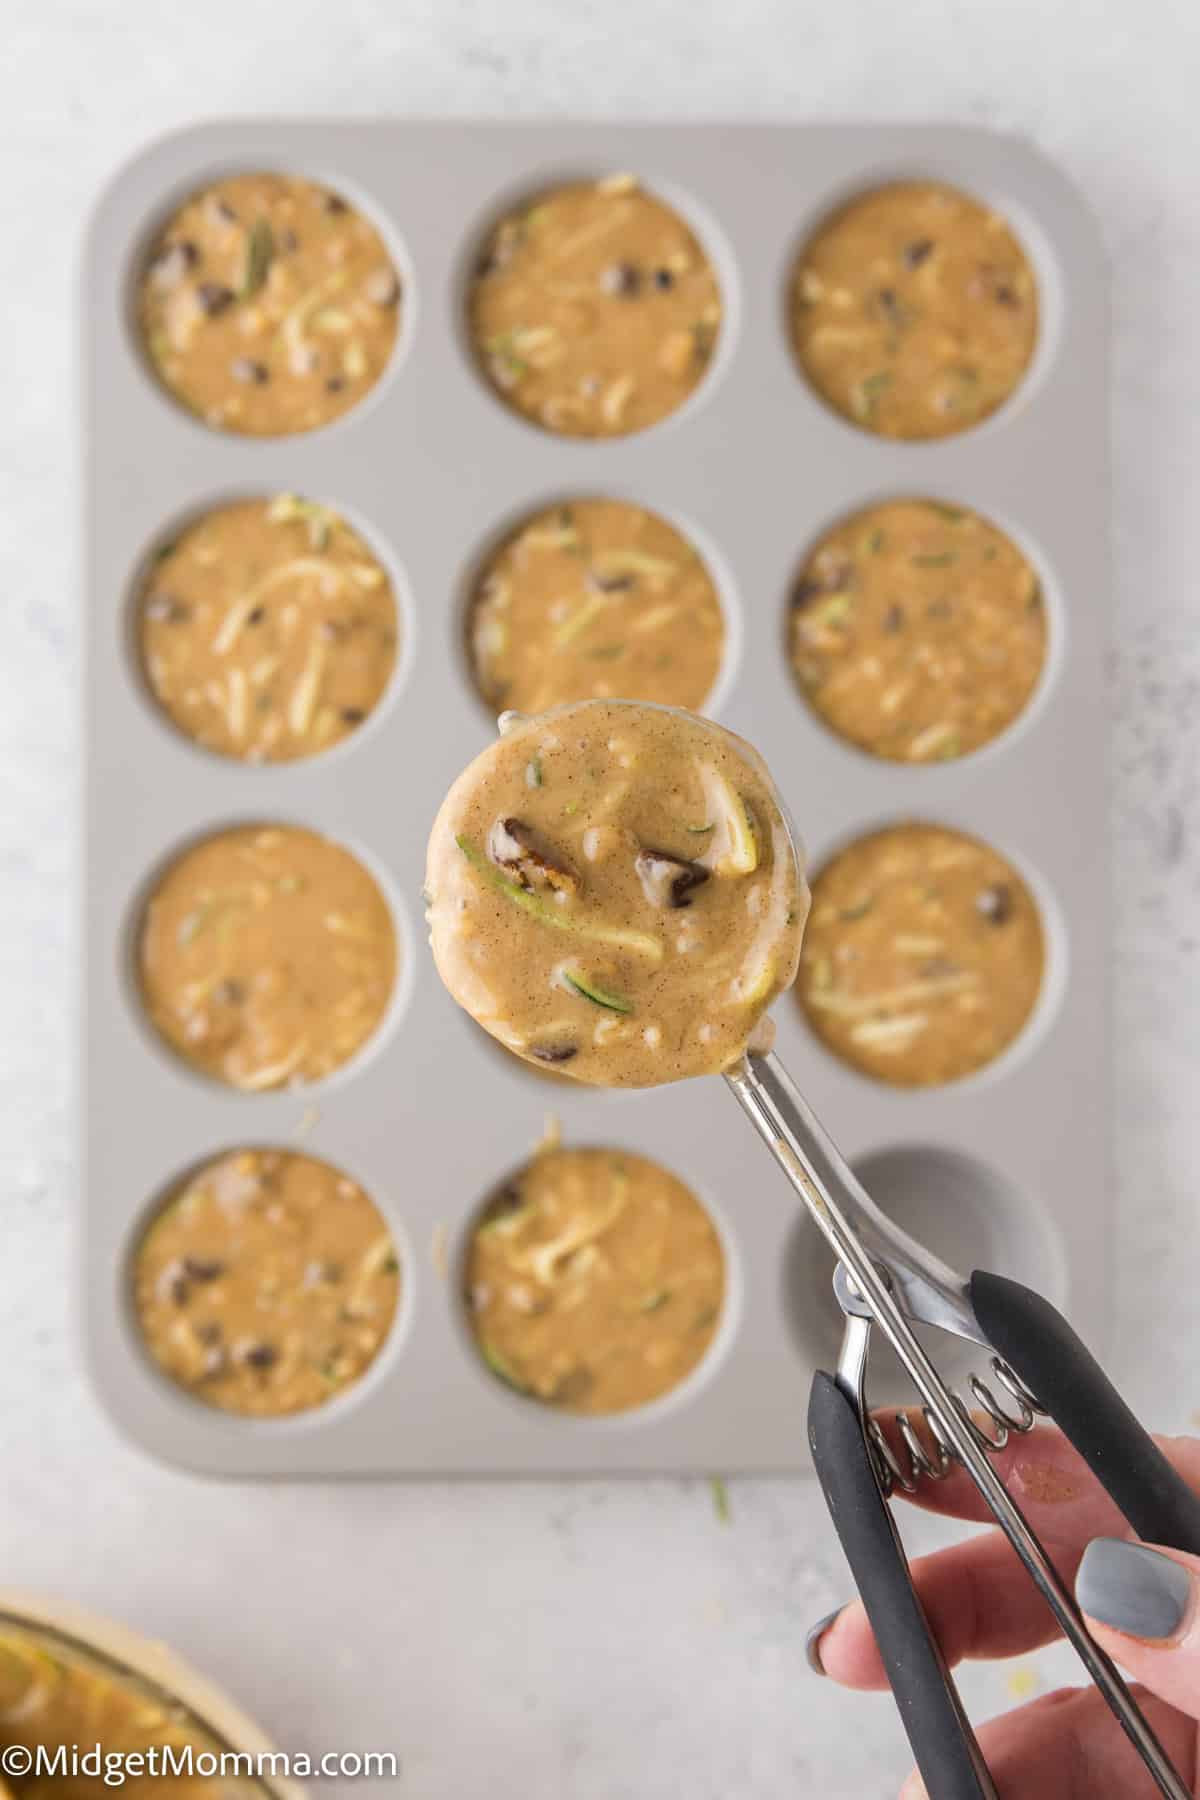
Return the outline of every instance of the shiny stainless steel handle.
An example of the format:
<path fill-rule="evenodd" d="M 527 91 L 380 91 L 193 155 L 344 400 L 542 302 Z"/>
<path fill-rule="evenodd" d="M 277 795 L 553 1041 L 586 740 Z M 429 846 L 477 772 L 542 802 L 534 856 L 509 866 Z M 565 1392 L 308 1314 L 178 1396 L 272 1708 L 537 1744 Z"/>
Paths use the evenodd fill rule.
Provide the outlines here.
<path fill-rule="evenodd" d="M 873 1203 L 774 1055 L 749 1054 L 726 1074 L 726 1081 L 853 1282 L 938 1424 L 949 1450 L 965 1468 L 1086 1669 L 1168 1800 L 1193 1800 L 1112 1661 L 1090 1637 L 1078 1609 L 1040 1543 L 993 1468 L 972 1427 L 913 1332 L 906 1313 L 986 1345 L 973 1313 L 967 1282 L 890 1224 Z"/>

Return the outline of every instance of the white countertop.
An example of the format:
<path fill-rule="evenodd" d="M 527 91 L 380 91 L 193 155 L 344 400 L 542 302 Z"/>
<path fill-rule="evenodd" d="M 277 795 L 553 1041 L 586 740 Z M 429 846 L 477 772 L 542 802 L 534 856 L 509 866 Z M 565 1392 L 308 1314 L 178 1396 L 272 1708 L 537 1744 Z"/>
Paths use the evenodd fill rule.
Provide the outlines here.
<path fill-rule="evenodd" d="M 289 1749 L 395 1748 L 406 1765 L 399 1791 L 426 1800 L 518 1793 L 526 1800 L 762 1800 L 892 1793 L 908 1762 L 889 1700 L 837 1694 L 803 1667 L 803 1629 L 847 1593 L 841 1557 L 811 1482 L 734 1481 L 731 1525 L 720 1524 L 704 1482 L 216 1487 L 163 1470 L 122 1447 L 95 1409 L 78 1367 L 69 1315 L 71 968 L 68 904 L 75 761 L 71 287 L 80 222 L 101 179 L 147 137 L 202 114 L 249 113 L 953 118 L 1023 131 L 1069 170 L 1100 217 L 1112 260 L 1115 332 L 1115 744 L 1117 1299 L 1111 1367 L 1146 1420 L 1179 1431 L 1200 1421 L 1200 1312 L 1197 1308 L 1200 972 L 1200 593 L 1195 474 L 1200 465 L 1200 243 L 1193 189 L 1200 130 L 1195 91 L 1196 27 L 1189 0 L 1077 0 L 1069 9 L 1034 0 L 844 0 L 825 9 L 788 0 L 612 0 L 586 8 L 576 0 L 339 0 L 334 4 L 210 0 L 193 11 L 152 0 L 41 0 L 8 26 L 0 73 L 0 256 L 4 257 L 0 565 L 4 612 L 0 718 L 0 993 L 0 1339 L 6 1376 L 1 1422 L 0 1581 L 60 1593 L 165 1637 L 237 1692 Z M 1009 1670 L 970 1670 L 965 1686 L 977 1717 L 1010 1703 Z M 1066 1658 L 1042 1654 L 1021 1666 L 1038 1682 L 1074 1679 Z M 926 1548 L 940 1529 L 919 1519 L 909 1540 Z"/>

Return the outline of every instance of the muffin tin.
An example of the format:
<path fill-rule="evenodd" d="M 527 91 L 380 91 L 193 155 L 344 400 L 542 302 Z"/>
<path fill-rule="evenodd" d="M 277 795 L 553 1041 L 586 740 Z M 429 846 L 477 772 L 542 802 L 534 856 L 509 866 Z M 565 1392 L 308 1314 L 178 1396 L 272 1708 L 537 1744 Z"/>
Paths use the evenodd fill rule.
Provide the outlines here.
<path fill-rule="evenodd" d="M 938 820 L 985 837 L 1017 864 L 1039 898 L 1048 939 L 1048 974 L 1035 1018 L 1005 1058 L 946 1089 L 895 1091 L 856 1075 L 820 1050 L 790 995 L 776 1007 L 781 1055 L 882 1203 L 946 1257 L 1031 1279 L 1101 1345 L 1110 1290 L 1107 1057 L 1106 280 L 1095 226 L 1064 178 L 1029 147 L 972 127 L 408 123 L 212 122 L 153 145 L 118 175 L 93 216 L 83 269 L 87 734 L 86 1012 L 82 1106 L 82 1293 L 87 1360 L 104 1405 L 128 1436 L 167 1461 L 211 1474 L 265 1476 L 808 1470 L 802 1418 L 809 1372 L 837 1353 L 829 1255 L 714 1081 L 615 1095 L 546 1082 L 497 1050 L 445 996 L 425 948 L 420 893 L 427 830 L 447 786 L 489 733 L 463 659 L 463 604 L 481 553 L 509 523 L 560 496 L 624 495 L 660 511 L 690 535 L 716 575 L 728 621 L 726 661 L 710 710 L 763 751 L 817 862 L 859 832 L 905 816 Z M 305 1148 L 363 1183 L 392 1225 L 404 1268 L 400 1314 L 388 1345 L 356 1388 L 300 1419 L 244 1422 L 201 1407 L 154 1372 L 137 1339 L 128 1294 L 129 1255 L 150 1206 L 199 1159 L 242 1144 Z M 708 1205 L 726 1244 L 730 1294 L 714 1347 L 688 1384 L 651 1406 L 610 1420 L 566 1416 L 509 1393 L 477 1360 L 459 1304 L 461 1258 L 471 1220 L 499 1177 L 527 1156 L 551 1111 L 569 1143 L 618 1145 L 665 1162 Z M 129 610 L 141 560 L 180 521 L 228 497 L 293 489 L 344 510 L 393 572 L 402 614 L 402 658 L 388 696 L 349 741 L 307 762 L 254 768 L 206 754 L 174 732 L 144 691 L 130 645 Z M 396 916 L 403 966 L 389 1018 L 358 1058 L 318 1087 L 249 1096 L 205 1082 L 160 1048 L 141 1015 L 130 956 L 147 882 L 177 848 L 229 823 L 280 820 L 321 830 L 358 854 L 380 881 Z M 171 404 L 143 364 L 131 323 L 132 288 L 150 231 L 190 189 L 235 168 L 284 168 L 330 183 L 379 224 L 406 282 L 401 340 L 389 372 L 355 412 L 306 436 L 255 442 L 213 432 Z M 872 499 L 916 493 L 981 509 L 1025 549 L 1043 579 L 1052 641 L 1044 679 L 1028 711 L 1001 740 L 965 760 L 918 768 L 873 761 L 828 734 L 794 688 L 783 643 L 788 592 L 805 551 L 830 522 Z M 485 228 L 513 198 L 565 179 L 631 169 L 692 221 L 719 271 L 726 317 L 710 374 L 675 416 L 638 436 L 602 442 L 556 439 L 510 413 L 477 374 L 462 325 L 465 283 Z M 798 374 L 784 321 L 788 279 L 799 245 L 832 204 L 886 180 L 929 175 L 992 201 L 1014 224 L 1038 271 L 1043 332 L 1033 368 L 1012 403 L 978 428 L 946 441 L 903 445 L 874 439 L 827 411 Z M 883 1370 L 875 1392 L 906 1391 Z"/>

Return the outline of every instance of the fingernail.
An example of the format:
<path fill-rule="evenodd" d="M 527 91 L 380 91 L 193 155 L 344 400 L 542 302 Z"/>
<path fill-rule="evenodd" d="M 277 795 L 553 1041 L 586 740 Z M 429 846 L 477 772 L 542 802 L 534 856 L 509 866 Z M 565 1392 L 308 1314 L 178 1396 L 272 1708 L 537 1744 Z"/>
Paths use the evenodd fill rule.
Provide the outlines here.
<path fill-rule="evenodd" d="M 1187 1612 L 1193 1583 L 1188 1569 L 1154 1549 L 1113 1538 L 1097 1538 L 1087 1546 L 1076 1577 L 1075 1594 L 1081 1609 L 1102 1623 L 1131 1636 L 1153 1640 L 1168 1640 L 1177 1633 Z"/>
<path fill-rule="evenodd" d="M 914 1771 L 908 1778 L 900 1792 L 899 1800 L 928 1800 L 928 1791 L 919 1774 Z"/>
<path fill-rule="evenodd" d="M 836 1620 L 843 1609 L 839 1607 L 826 1615 L 810 1628 L 805 1641 L 805 1654 L 810 1667 L 818 1676 L 825 1676 L 826 1672 L 822 1663 L 820 1653 L 820 1639 Z"/>

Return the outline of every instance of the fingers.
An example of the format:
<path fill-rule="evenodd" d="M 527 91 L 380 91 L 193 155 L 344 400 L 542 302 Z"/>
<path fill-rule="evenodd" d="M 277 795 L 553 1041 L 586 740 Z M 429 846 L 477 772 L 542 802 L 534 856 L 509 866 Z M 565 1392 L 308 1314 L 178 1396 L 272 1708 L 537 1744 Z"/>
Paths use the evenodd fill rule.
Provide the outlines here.
<path fill-rule="evenodd" d="M 1055 1620 L 1004 1537 L 995 1531 L 913 1561 L 912 1576 L 924 1613 L 950 1667 L 964 1659 L 1006 1657 L 1033 1650 L 1051 1641 L 1058 1634 Z M 809 1655 L 812 1665 L 842 1685 L 865 1689 L 885 1689 L 890 1686 L 863 1605 L 857 1599 L 813 1632 Z M 1060 1572 L 1068 1583 L 1074 1578 L 1077 1556 L 1070 1554 L 1060 1561 Z"/>
<path fill-rule="evenodd" d="M 1043 1543 L 1081 1551 L 1092 1538 L 1124 1535 L 1129 1528 L 1082 1458 L 1054 1426 L 1038 1424 L 1028 1435 L 1013 1434 L 1006 1449 L 991 1458 L 1000 1476 Z M 919 1481 L 917 1494 L 905 1497 L 923 1509 L 975 1521 L 990 1522 L 991 1515 L 967 1473 L 956 1465 L 941 1482 Z M 1200 1441 L 1191 1438 L 1158 1438 L 1154 1441 L 1191 1486 L 1200 1492 Z M 903 1463 L 907 1456 L 899 1439 L 895 1409 L 874 1415 Z M 909 1415 L 923 1441 L 932 1448 L 927 1426 L 919 1413 Z"/>
<path fill-rule="evenodd" d="M 1154 1692 L 1194 1719 L 1200 1718 L 1200 1557 L 1103 1537 L 1088 1545 L 1081 1562 L 1075 1584 L 1076 1597 L 1098 1642 L 1126 1669 Z"/>
<path fill-rule="evenodd" d="M 1152 1800 L 1161 1792 L 1096 1689 L 1064 1689 L 1043 1696 L 985 1725 L 977 1735 L 1001 1800 Z M 1189 1789 L 1196 1775 L 1196 1735 L 1194 1726 L 1164 1702 L 1141 1690 L 1134 1690 L 1139 1705 Z M 901 1789 L 901 1800 L 924 1800 L 926 1789 L 914 1773 Z"/>

